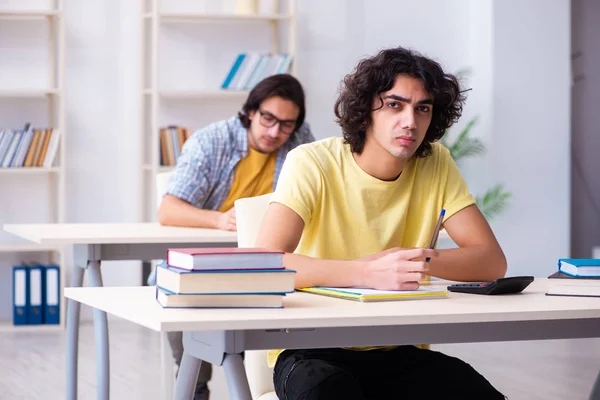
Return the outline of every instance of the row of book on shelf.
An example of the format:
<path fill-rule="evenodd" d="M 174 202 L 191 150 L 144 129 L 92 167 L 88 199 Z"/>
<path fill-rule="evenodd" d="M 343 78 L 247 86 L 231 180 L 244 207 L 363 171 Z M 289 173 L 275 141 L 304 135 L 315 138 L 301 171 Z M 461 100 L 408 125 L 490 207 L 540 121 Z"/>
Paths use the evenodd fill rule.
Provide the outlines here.
<path fill-rule="evenodd" d="M 163 308 L 280 308 L 284 306 L 283 298 L 296 290 L 294 285 L 295 271 L 285 268 L 283 261 L 283 253 L 259 248 L 184 248 L 182 249 L 168 249 L 165 262 L 159 265 L 156 272 L 156 299 Z M 445 288 L 423 287 L 413 291 L 390 291 L 349 288 L 312 287 L 296 289 L 305 292 L 363 302 L 436 298 L 448 298 L 448 292 Z"/>
<path fill-rule="evenodd" d="M 600 297 L 600 259 L 566 258 L 562 258 L 558 260 L 558 270 L 548 277 L 548 281 L 547 294 L 557 296 Z"/>
<path fill-rule="evenodd" d="M 44 265 L 36 263 L 24 263 L 13 267 L 13 325 L 21 325 L 60 324 L 60 270 L 59 266 L 54 264 L 48 265 Z"/>
<path fill-rule="evenodd" d="M 35 128 L 30 124 L 26 124 L 24 128 L 19 130 L 5 129 L 0 130 L 0 167 L 4 168 L 21 167 L 39 167 L 48 168 L 52 166 L 59 146 L 59 129 Z"/>
<path fill-rule="evenodd" d="M 186 128 L 180 126 L 172 125 L 165 128 L 160 128 L 160 162 L 162 166 L 174 166 L 181 153 L 184 144 L 190 136 L 190 131 Z"/>
<path fill-rule="evenodd" d="M 222 84 L 221 88 L 228 90 L 251 90 L 257 83 L 270 76 L 289 72 L 292 61 L 292 56 L 280 53 L 274 54 L 248 53 L 239 53 L 235 59 L 231 67 Z"/>

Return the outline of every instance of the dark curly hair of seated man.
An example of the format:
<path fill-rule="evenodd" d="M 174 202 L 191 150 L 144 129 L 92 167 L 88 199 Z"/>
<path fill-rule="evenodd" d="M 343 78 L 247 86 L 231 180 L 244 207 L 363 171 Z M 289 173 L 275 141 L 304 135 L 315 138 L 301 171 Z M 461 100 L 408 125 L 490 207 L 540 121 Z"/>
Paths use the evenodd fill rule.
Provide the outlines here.
<path fill-rule="evenodd" d="M 441 139 L 448 128 L 460 118 L 466 97 L 461 91 L 458 79 L 453 75 L 444 72 L 440 64 L 412 50 L 401 47 L 383 50 L 373 57 L 362 60 L 353 71 L 344 78 L 338 99 L 334 108 L 337 123 L 342 127 L 344 140 L 351 146 L 352 152 L 360 154 L 363 150 L 366 138 L 367 127 L 371 124 L 371 112 L 384 106 L 380 94 L 393 88 L 397 75 L 404 74 L 419 79 L 423 82 L 425 90 L 429 92 L 433 97 L 432 119 L 423 142 L 415 153 L 415 157 L 426 157 L 431 154 L 432 148 L 431 143 Z M 381 105 L 376 104 L 381 101 Z"/>

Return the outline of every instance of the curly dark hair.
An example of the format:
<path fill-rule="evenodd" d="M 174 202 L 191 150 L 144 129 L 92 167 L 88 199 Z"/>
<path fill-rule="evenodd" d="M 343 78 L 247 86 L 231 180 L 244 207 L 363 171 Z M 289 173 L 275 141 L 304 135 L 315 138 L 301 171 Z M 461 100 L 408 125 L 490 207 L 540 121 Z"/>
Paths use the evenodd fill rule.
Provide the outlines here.
<path fill-rule="evenodd" d="M 432 151 L 432 143 L 442 138 L 448 128 L 458 120 L 461 115 L 466 96 L 461 92 L 459 82 L 454 75 L 445 73 L 439 63 L 422 55 L 418 52 L 400 47 L 380 51 L 377 55 L 361 60 L 354 71 L 344 77 L 339 96 L 334 107 L 337 123 L 342 127 L 343 137 L 346 143 L 350 144 L 352 152 L 362 153 L 366 139 L 366 131 L 372 122 L 373 100 L 381 93 L 391 90 L 398 75 L 405 74 L 421 80 L 425 88 L 433 97 L 432 119 L 423 141 L 415 153 L 415 157 L 428 157 Z"/>
<path fill-rule="evenodd" d="M 257 111 L 263 101 L 271 97 L 277 96 L 290 101 L 297 105 L 299 109 L 299 114 L 296 123 L 296 128 L 294 132 L 303 124 L 306 112 L 305 105 L 305 95 L 301 84 L 296 78 L 289 74 L 277 74 L 268 77 L 259 82 L 250 92 L 238 116 L 242 124 L 245 128 L 249 128 L 251 120 L 248 117 L 250 111 Z"/>

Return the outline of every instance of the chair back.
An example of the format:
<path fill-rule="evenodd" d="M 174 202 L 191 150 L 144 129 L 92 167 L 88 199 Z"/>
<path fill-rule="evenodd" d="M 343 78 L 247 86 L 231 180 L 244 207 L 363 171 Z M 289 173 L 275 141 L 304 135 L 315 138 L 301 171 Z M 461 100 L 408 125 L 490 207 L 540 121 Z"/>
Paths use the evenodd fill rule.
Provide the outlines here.
<path fill-rule="evenodd" d="M 156 179 L 155 183 L 156 189 L 156 203 L 155 205 L 157 210 L 160 205 L 163 197 L 167 190 L 169 180 L 173 172 L 160 172 L 156 174 Z"/>
<path fill-rule="evenodd" d="M 236 218 L 238 243 L 238 247 L 254 247 L 262 220 L 267 210 L 272 193 L 254 197 L 238 199 L 234 203 Z"/>
<path fill-rule="evenodd" d="M 238 243 L 238 247 L 254 247 L 260 226 L 269 204 L 272 194 L 269 194 L 248 198 L 237 199 L 234 203 L 236 216 Z M 267 351 L 261 350 L 255 351 L 246 351 L 244 363 L 253 400 L 259 399 L 263 399 L 268 396 L 272 396 L 275 398 L 272 376 L 273 370 L 267 366 Z"/>

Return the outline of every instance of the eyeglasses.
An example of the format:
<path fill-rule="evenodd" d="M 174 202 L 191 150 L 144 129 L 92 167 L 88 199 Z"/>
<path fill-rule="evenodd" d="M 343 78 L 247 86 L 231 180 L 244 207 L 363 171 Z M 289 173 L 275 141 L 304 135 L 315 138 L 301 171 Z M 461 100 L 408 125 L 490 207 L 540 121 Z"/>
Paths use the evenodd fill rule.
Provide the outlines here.
<path fill-rule="evenodd" d="M 262 126 L 269 128 L 279 124 L 279 129 L 282 133 L 289 134 L 293 132 L 296 127 L 296 120 L 281 120 L 276 117 L 270 113 L 259 109 L 260 117 L 259 121 Z"/>

